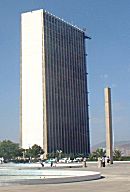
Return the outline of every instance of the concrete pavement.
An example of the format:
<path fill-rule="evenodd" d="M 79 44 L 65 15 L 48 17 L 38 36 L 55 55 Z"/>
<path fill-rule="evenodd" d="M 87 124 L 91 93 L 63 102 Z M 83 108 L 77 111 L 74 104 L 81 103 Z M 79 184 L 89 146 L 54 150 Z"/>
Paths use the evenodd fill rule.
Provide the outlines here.
<path fill-rule="evenodd" d="M 87 164 L 87 168 L 82 168 L 82 170 L 84 169 L 86 170 L 97 171 L 101 172 L 101 174 L 103 178 L 102 179 L 90 181 L 73 183 L 59 184 L 43 184 L 35 185 L 35 179 L 33 185 L 15 185 L 15 184 L 12 186 L 1 186 L 0 188 L 0 192 L 21 192 L 25 191 L 32 192 L 77 192 L 124 192 L 130 192 L 130 162 L 126 163 L 115 163 L 112 165 L 106 167 L 98 168 L 97 169 L 97 164 L 89 163 Z M 75 169 L 81 170 L 81 168 L 77 168 Z"/>

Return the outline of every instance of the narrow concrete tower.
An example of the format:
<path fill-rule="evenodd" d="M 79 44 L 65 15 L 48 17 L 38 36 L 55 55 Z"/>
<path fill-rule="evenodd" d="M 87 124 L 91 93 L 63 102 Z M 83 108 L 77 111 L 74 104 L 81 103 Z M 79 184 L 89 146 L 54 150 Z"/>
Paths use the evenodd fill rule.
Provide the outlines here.
<path fill-rule="evenodd" d="M 112 134 L 112 117 L 111 102 L 111 90 L 108 86 L 106 89 L 105 87 L 105 112 L 106 128 L 106 155 L 109 156 L 110 160 L 110 163 L 113 164 L 113 149 Z"/>

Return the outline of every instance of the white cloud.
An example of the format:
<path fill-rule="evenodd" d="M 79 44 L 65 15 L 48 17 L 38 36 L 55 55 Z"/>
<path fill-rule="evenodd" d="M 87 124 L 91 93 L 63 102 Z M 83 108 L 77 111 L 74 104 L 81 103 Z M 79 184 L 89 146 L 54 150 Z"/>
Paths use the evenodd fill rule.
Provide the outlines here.
<path fill-rule="evenodd" d="M 99 76 L 103 79 L 108 79 L 109 75 L 108 77 L 108 74 L 103 74 Z"/>

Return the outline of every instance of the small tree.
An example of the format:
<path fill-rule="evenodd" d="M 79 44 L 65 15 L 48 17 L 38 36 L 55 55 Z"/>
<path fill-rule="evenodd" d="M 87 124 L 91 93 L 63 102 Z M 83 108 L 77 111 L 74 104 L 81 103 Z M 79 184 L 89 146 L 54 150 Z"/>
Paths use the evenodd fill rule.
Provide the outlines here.
<path fill-rule="evenodd" d="M 101 157 L 105 156 L 106 152 L 107 151 L 102 148 L 97 148 L 96 153 L 97 158 L 100 157 Z"/>
<path fill-rule="evenodd" d="M 120 160 L 118 161 L 122 160 L 122 152 L 120 150 L 116 149 L 114 151 L 114 160 L 118 160 L 116 161 Z"/>
<path fill-rule="evenodd" d="M 54 152 L 50 153 L 47 153 L 46 158 L 48 159 L 55 158 L 56 157 L 56 153 Z"/>
<path fill-rule="evenodd" d="M 14 159 L 19 156 L 22 156 L 22 149 L 19 148 L 19 144 L 15 143 L 11 142 L 13 141 L 7 140 L 3 140 L 5 141 L 1 141 L 0 144 L 0 157 L 2 157 L 6 160 L 9 160 Z"/>
<path fill-rule="evenodd" d="M 89 160 L 93 160 L 91 161 L 96 160 L 97 160 L 99 156 L 100 157 L 104 157 L 106 153 L 106 152 L 107 151 L 102 148 L 97 148 L 96 151 L 92 152 L 89 156 L 89 158 L 88 156 Z"/>
<path fill-rule="evenodd" d="M 62 158 L 62 152 L 63 154 L 62 150 L 57 150 L 56 153 L 57 158 L 60 159 Z"/>
<path fill-rule="evenodd" d="M 32 147 L 26 150 L 26 155 L 25 153 L 26 157 L 31 158 L 29 157 L 33 158 L 38 159 L 36 158 L 40 157 L 40 155 L 44 154 L 44 150 L 39 146 L 36 144 L 35 143 Z"/>
<path fill-rule="evenodd" d="M 97 156 L 95 152 L 93 152 L 89 154 L 88 158 L 90 161 L 94 161 L 97 160 Z"/>

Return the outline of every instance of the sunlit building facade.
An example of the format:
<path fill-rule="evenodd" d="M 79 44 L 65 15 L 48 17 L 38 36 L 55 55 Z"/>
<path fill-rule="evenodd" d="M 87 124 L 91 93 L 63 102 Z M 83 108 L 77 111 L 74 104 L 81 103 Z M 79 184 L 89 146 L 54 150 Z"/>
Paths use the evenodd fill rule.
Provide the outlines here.
<path fill-rule="evenodd" d="M 67 154 L 73 153 L 74 154 L 89 154 L 90 150 L 89 133 L 88 101 L 87 82 L 87 76 L 85 46 L 85 35 L 84 31 L 66 22 L 43 10 L 29 12 L 21 14 L 21 62 L 20 85 L 21 89 L 20 100 L 20 132 L 21 146 L 24 148 L 28 148 L 35 144 L 40 145 L 46 153 L 56 152 L 56 150 L 61 150 Z"/>

